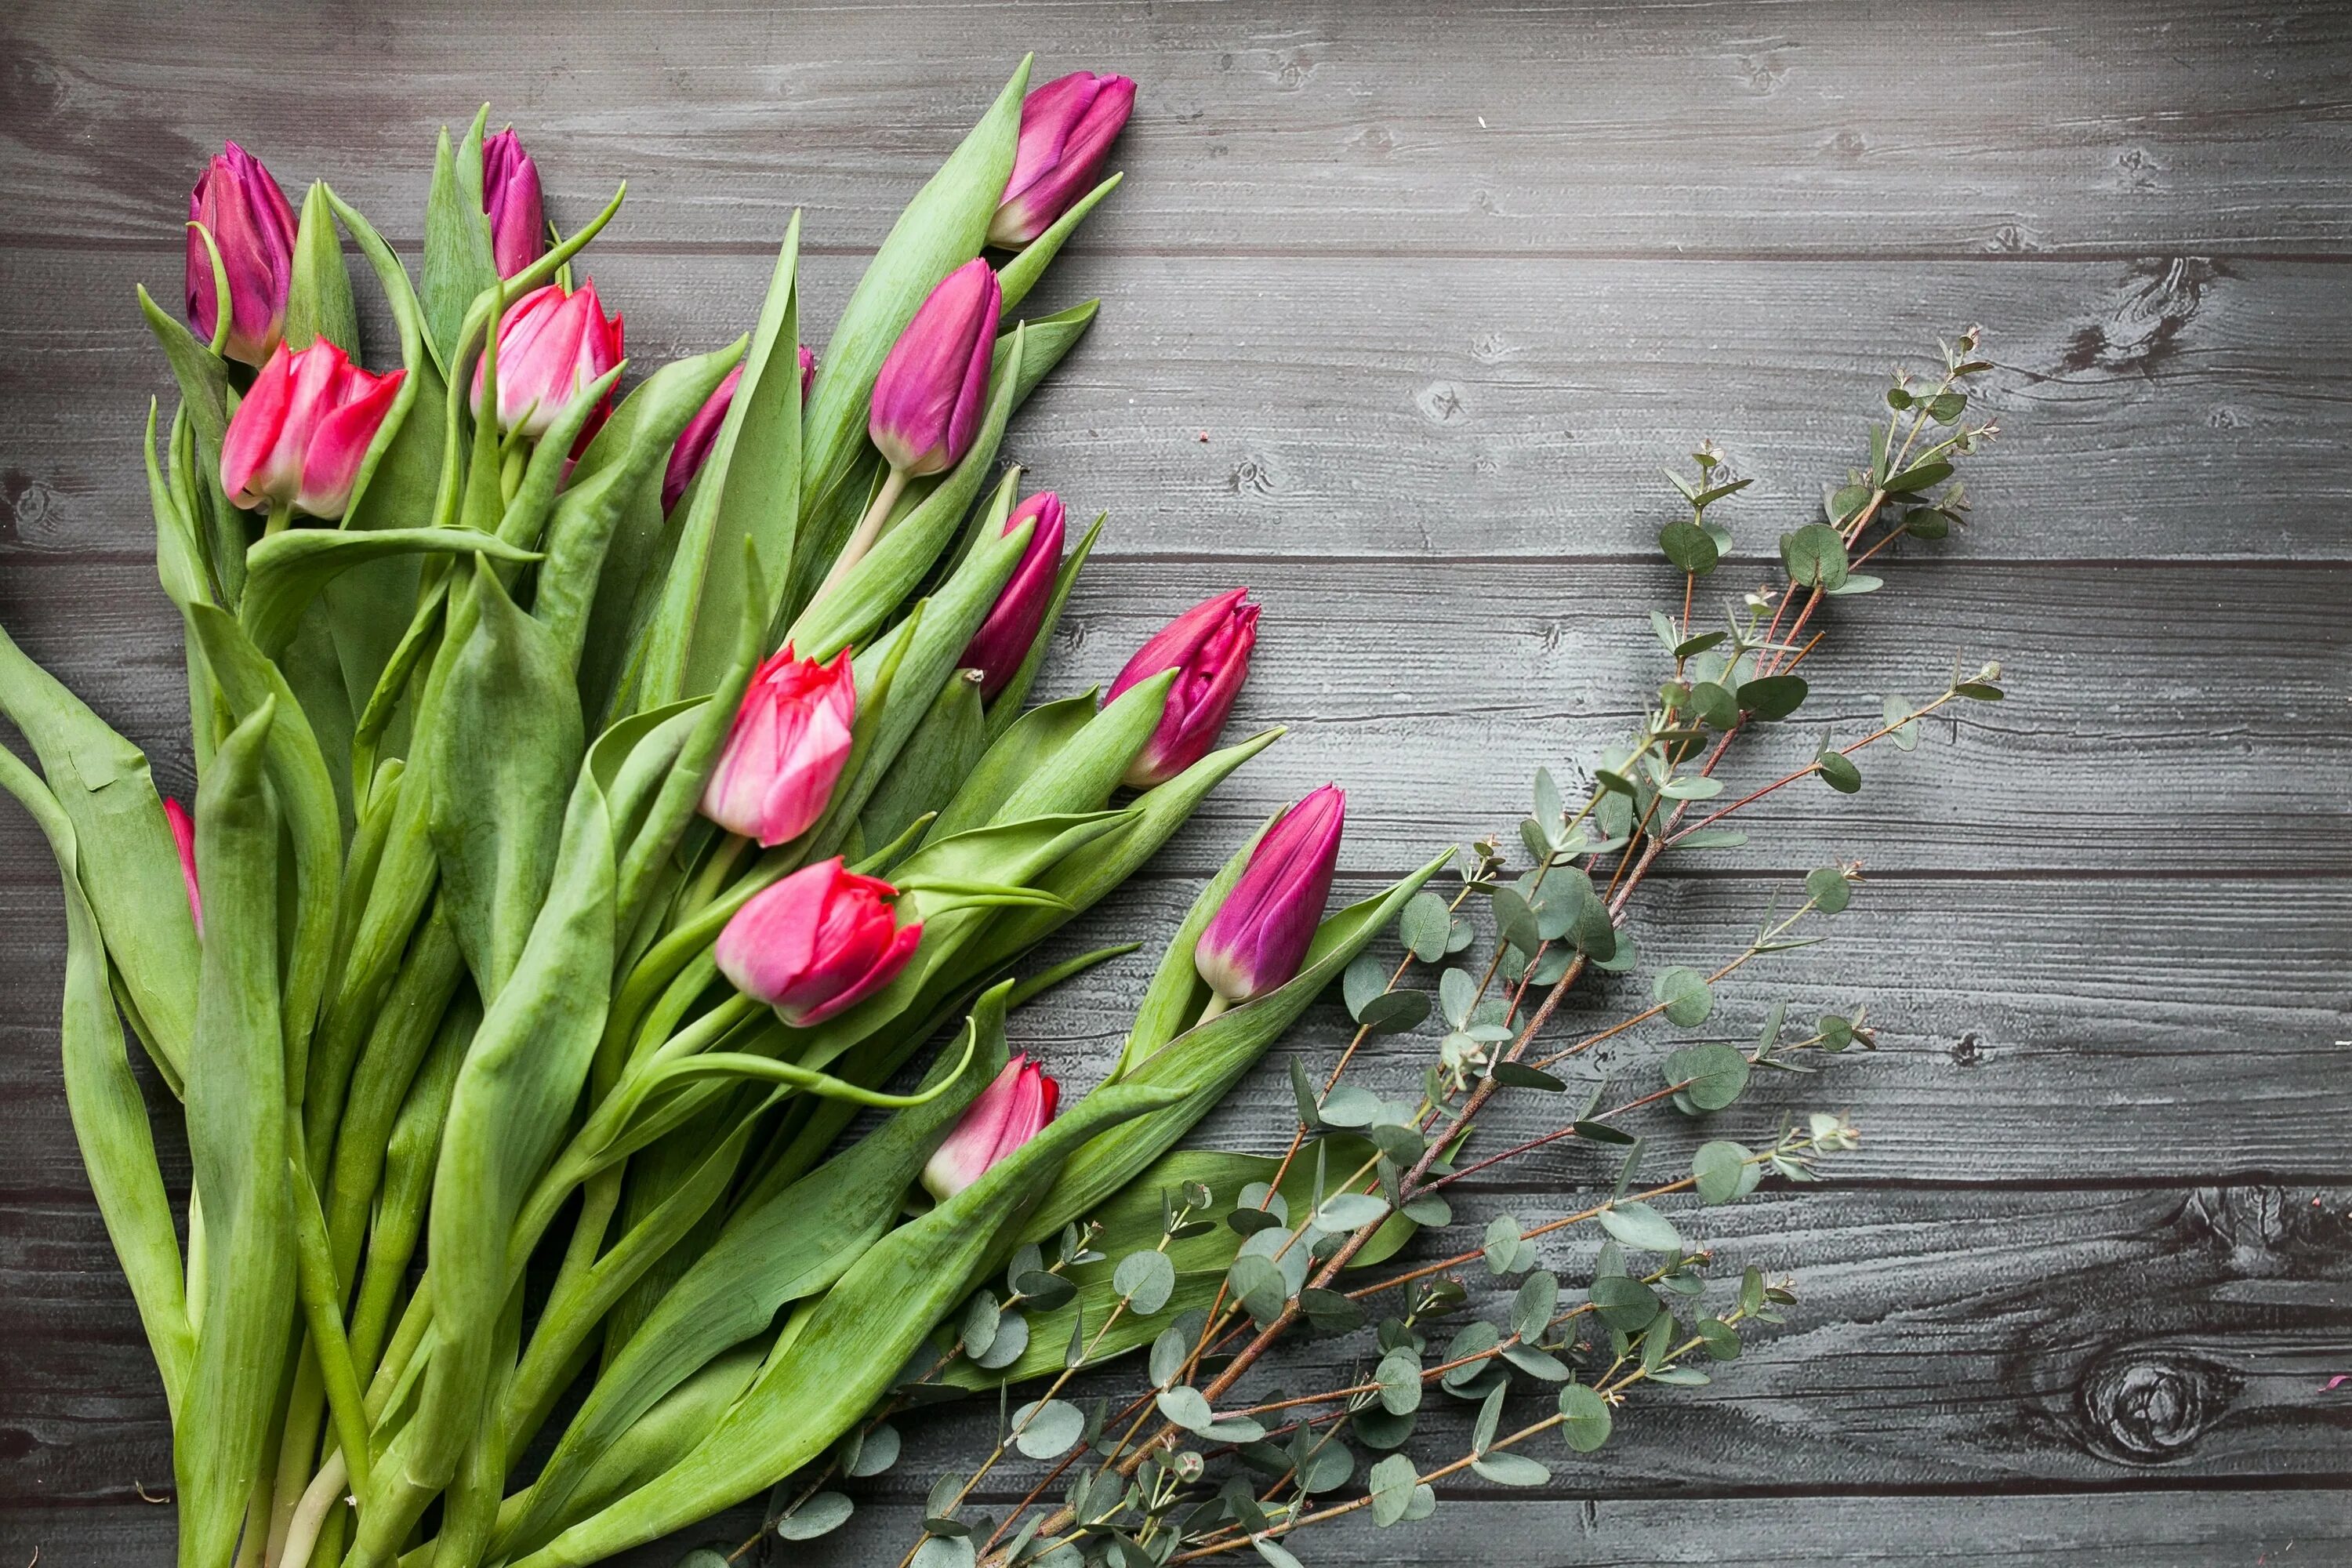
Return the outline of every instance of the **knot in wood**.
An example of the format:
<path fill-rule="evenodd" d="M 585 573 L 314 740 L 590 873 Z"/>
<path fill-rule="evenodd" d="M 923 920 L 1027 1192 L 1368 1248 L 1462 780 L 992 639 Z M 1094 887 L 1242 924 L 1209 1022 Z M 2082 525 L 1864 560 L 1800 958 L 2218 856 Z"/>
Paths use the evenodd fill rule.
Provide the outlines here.
<path fill-rule="evenodd" d="M 2112 1352 L 2089 1367 L 2077 1384 L 2080 1413 L 2094 1446 L 2114 1458 L 2129 1462 L 2165 1462 L 2184 1455 L 2235 1395 L 2238 1380 L 2225 1367 L 2177 1351 L 2132 1349 Z"/>

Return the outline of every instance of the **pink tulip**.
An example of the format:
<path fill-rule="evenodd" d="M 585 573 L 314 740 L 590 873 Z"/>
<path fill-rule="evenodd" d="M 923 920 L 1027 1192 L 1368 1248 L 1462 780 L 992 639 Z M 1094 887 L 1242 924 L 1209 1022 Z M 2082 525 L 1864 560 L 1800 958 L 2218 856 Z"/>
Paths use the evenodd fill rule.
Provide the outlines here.
<path fill-rule="evenodd" d="M 502 431 L 520 430 L 532 440 L 540 439 L 588 389 L 624 358 L 624 319 L 604 317 L 593 280 L 587 280 L 568 295 L 560 285 L 548 284 L 523 295 L 508 308 L 499 326 L 497 342 L 498 422 Z M 610 393 L 583 427 L 577 445 L 583 447 L 610 413 Z M 482 367 L 478 362 L 472 385 L 472 410 L 481 418 Z"/>
<path fill-rule="evenodd" d="M 537 167 L 510 127 L 487 138 L 482 144 L 482 191 L 484 210 L 490 225 L 494 266 L 500 278 L 510 278 L 539 259 L 548 248 L 541 188 Z"/>
<path fill-rule="evenodd" d="M 1093 186 L 1111 145 L 1130 115 L 1137 87 L 1132 79 L 1080 71 L 1052 81 L 1030 93 L 1024 103 L 1014 165 L 988 232 L 988 243 L 1004 248 L 1020 248 L 1039 237 Z"/>
<path fill-rule="evenodd" d="M 700 806 L 703 815 L 723 826 L 769 847 L 798 837 L 823 816 L 850 752 L 856 700 L 850 650 L 844 648 L 828 667 L 795 658 L 789 645 L 756 669 L 740 704 L 726 745 L 708 781 Z"/>
<path fill-rule="evenodd" d="M 977 1181 L 987 1171 L 1019 1149 L 1053 1121 L 1058 1104 L 1058 1084 L 1025 1056 L 1017 1053 L 967 1110 L 923 1167 L 920 1183 L 938 1201 L 944 1202 Z"/>
<path fill-rule="evenodd" d="M 174 799 L 164 797 L 163 805 L 181 866 L 191 913 L 197 937 L 202 938 L 204 927 L 204 919 L 195 866 L 194 825 L 187 811 Z"/>
<path fill-rule="evenodd" d="M 226 425 L 221 457 L 221 483 L 237 506 L 282 513 L 295 510 L 321 520 L 339 519 L 346 509 L 362 461 L 390 410 L 405 371 L 373 374 L 352 364 L 336 343 L 322 338 L 299 352 L 278 345 Z"/>
<path fill-rule="evenodd" d="M 682 430 L 669 458 L 661 492 L 664 513 L 673 510 L 708 458 L 741 376 L 740 365 L 730 371 Z M 815 357 L 804 344 L 798 348 L 803 400 L 808 392 L 815 368 Z"/>
<path fill-rule="evenodd" d="M 229 330 L 224 350 L 226 357 L 257 367 L 266 363 L 281 339 L 289 292 L 297 219 L 289 202 L 265 165 L 232 141 L 211 161 L 194 187 L 189 205 L 190 222 L 202 225 L 218 248 L 226 276 L 230 302 Z M 211 252 L 193 227 L 187 232 L 186 271 L 187 318 L 195 335 L 209 344 L 217 331 L 219 319 Z"/>
<path fill-rule="evenodd" d="M 892 903 L 897 890 L 886 881 L 848 872 L 838 857 L 800 869 L 755 896 L 728 922 L 713 949 L 718 967 L 740 990 L 772 1006 L 788 1026 L 805 1028 L 845 1010 L 887 985 L 905 966 L 920 941 L 921 922 L 898 928 Z"/>
<path fill-rule="evenodd" d="M 869 435 L 896 475 L 902 479 L 940 472 L 961 461 L 976 434 L 984 404 L 1001 301 L 999 280 L 984 260 L 973 259 L 948 275 L 923 302 L 887 354 L 877 375 L 870 405 Z"/>
<path fill-rule="evenodd" d="M 1195 969 L 1223 1003 L 1236 1005 L 1275 990 L 1297 976 L 1320 920 L 1328 896 L 1344 824 L 1345 796 L 1337 786 L 1328 785 L 1314 792 L 1283 814 L 1260 839 L 1241 876 L 1203 930 L 1195 948 Z"/>
<path fill-rule="evenodd" d="M 1144 680 L 1171 668 L 1179 671 L 1159 726 L 1128 771 L 1124 782 L 1135 788 L 1148 788 L 1178 774 L 1210 751 L 1233 707 L 1247 671 L 1260 607 L 1246 601 L 1246 588 L 1237 588 L 1184 612 L 1139 649 L 1111 686 L 1106 703 Z"/>
<path fill-rule="evenodd" d="M 1010 681 L 1026 657 L 1043 622 L 1059 572 L 1065 535 L 1065 509 L 1056 493 L 1045 490 L 1029 498 L 1009 516 L 1004 531 L 1008 535 L 1025 521 L 1034 519 L 1035 525 L 1024 554 L 983 623 L 975 633 L 959 662 L 961 667 L 981 670 L 982 699 L 992 699 Z"/>

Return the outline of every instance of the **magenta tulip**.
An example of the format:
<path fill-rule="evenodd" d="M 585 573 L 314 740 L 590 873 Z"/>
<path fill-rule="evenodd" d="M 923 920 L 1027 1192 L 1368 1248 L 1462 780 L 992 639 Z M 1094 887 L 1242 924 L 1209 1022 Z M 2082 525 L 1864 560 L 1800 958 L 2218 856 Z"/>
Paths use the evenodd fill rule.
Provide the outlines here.
<path fill-rule="evenodd" d="M 967 1110 L 923 1167 L 920 1183 L 938 1201 L 944 1202 L 977 1181 L 988 1170 L 1023 1146 L 1055 1118 L 1059 1098 L 1058 1084 L 1025 1056 L 1017 1053 Z"/>
<path fill-rule="evenodd" d="M 789 645 L 756 669 L 740 704 L 726 745 L 706 784 L 699 809 L 714 822 L 769 847 L 798 837 L 822 817 L 850 752 L 856 701 L 850 650 L 844 648 L 828 667 L 795 658 Z"/>
<path fill-rule="evenodd" d="M 1038 237 L 1094 185 L 1112 143 L 1129 117 L 1137 87 L 1132 79 L 1078 71 L 1031 91 L 1024 101 L 1013 167 L 987 235 L 990 245 L 1018 249 Z"/>
<path fill-rule="evenodd" d="M 869 435 L 896 475 L 916 477 L 941 472 L 962 459 L 977 431 L 984 405 L 1002 295 L 996 276 L 984 260 L 973 259 L 948 275 L 930 293 L 891 348 L 878 373 L 870 406 Z"/>
<path fill-rule="evenodd" d="M 604 318 L 593 280 L 567 294 L 560 285 L 549 284 L 523 295 L 508 308 L 499 326 L 497 343 L 498 422 L 502 431 L 520 430 L 533 441 L 541 437 L 596 381 L 617 365 L 624 356 L 624 322 L 619 315 Z M 610 393 L 582 428 L 577 446 L 583 447 L 610 412 Z M 482 366 L 477 363 L 470 400 L 476 418 L 481 417 Z"/>
<path fill-rule="evenodd" d="M 180 863 L 193 921 L 197 936 L 201 939 L 204 928 L 204 919 L 195 866 L 194 825 L 187 811 L 174 799 L 164 797 L 163 805 Z"/>
<path fill-rule="evenodd" d="M 191 191 L 189 220 L 203 226 L 218 248 L 227 279 L 230 315 L 225 356 L 257 368 L 265 364 L 281 339 L 291 282 L 292 257 L 298 228 L 295 212 L 265 165 L 232 141 L 209 163 Z M 195 335 L 209 344 L 218 330 L 219 319 L 212 256 L 202 237 L 192 227 L 187 234 L 186 268 L 187 318 Z"/>
<path fill-rule="evenodd" d="M 709 456 L 741 376 L 740 365 L 730 372 L 680 433 L 668 460 L 662 490 L 662 506 L 665 513 L 674 509 Z M 803 400 L 808 392 L 815 368 L 815 357 L 804 344 L 798 349 Z"/>
<path fill-rule="evenodd" d="M 1344 824 L 1345 796 L 1338 787 L 1327 784 L 1291 807 L 1262 836 L 1241 876 L 1203 930 L 1194 950 L 1195 968 L 1217 998 L 1214 1010 L 1249 1001 L 1286 984 L 1297 974 L 1328 901 Z"/>
<path fill-rule="evenodd" d="M 960 659 L 961 667 L 981 670 L 982 699 L 993 699 L 1016 674 L 1037 635 L 1054 591 L 1061 562 L 1065 535 L 1065 509 L 1056 493 L 1045 490 L 1029 498 L 1009 517 L 1003 532 L 1009 534 L 1025 521 L 1034 520 L 1034 528 L 1023 558 Z"/>
<path fill-rule="evenodd" d="M 330 340 L 320 339 L 299 352 L 278 345 L 228 421 L 221 455 L 221 484 L 238 507 L 270 510 L 274 528 L 294 510 L 322 520 L 339 519 L 345 510 L 363 458 L 391 409 L 405 371 L 373 374 L 351 363 L 341 349 Z"/>
<path fill-rule="evenodd" d="M 500 278 L 510 278 L 539 259 L 549 248 L 541 188 L 537 167 L 510 127 L 487 138 L 482 144 L 482 197 L 491 233 L 494 266 Z"/>
<path fill-rule="evenodd" d="M 847 871 L 837 857 L 797 871 L 753 897 L 729 922 L 715 943 L 716 965 L 740 990 L 772 1006 L 793 1027 L 808 1027 L 849 1007 L 887 985 L 904 968 L 920 941 L 921 922 L 897 927 L 891 884 Z"/>
<path fill-rule="evenodd" d="M 1172 668 L 1178 672 L 1159 725 L 1129 768 L 1123 782 L 1135 788 L 1150 787 L 1178 774 L 1208 752 L 1230 713 L 1247 671 L 1260 607 L 1246 601 L 1246 588 L 1237 588 L 1183 613 L 1139 648 L 1111 685 L 1106 704 L 1143 680 Z"/>

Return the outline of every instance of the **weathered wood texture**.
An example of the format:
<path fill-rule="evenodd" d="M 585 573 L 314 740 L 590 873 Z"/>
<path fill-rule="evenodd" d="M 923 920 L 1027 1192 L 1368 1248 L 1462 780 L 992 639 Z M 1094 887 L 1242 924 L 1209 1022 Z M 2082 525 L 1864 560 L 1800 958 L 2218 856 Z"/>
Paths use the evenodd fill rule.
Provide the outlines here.
<path fill-rule="evenodd" d="M 2332 6 L 2162 0 L 2131 7 L 1787 4 L 904 4 L 888 7 L 618 6 L 157 6 L 38 0 L 0 25 L 0 622 L 152 753 L 167 788 L 191 786 L 175 630 L 154 584 L 134 442 L 159 372 L 130 289 L 176 286 L 186 184 L 202 155 L 233 134 L 293 183 L 327 176 L 413 251 L 432 132 L 486 97 L 531 139 L 559 221 L 577 221 L 625 175 L 631 202 L 593 262 L 642 365 L 724 341 L 748 323 L 786 212 L 808 209 L 810 321 L 829 320 L 867 249 L 1024 47 L 1142 80 L 1118 192 L 1038 300 L 1105 300 L 1099 325 L 1019 423 L 1008 450 L 1110 529 L 1063 633 L 1056 690 L 1105 679 L 1149 627 L 1213 584 L 1246 580 L 1268 607 L 1239 723 L 1291 730 L 1089 928 L 1159 942 L 1237 833 L 1326 778 L 1350 788 L 1349 887 L 1468 834 L 1509 829 L 1535 765 L 1587 766 L 1650 681 L 1661 464 L 1711 435 L 1759 482 L 1727 512 L 1743 550 L 1715 583 L 1736 593 L 1861 448 L 1881 376 L 1943 331 L 1985 321 L 2002 439 L 1975 468 L 1976 527 L 1897 564 L 1884 595 L 1840 605 L 1807 721 L 1857 735 L 1884 691 L 1932 692 L 1957 657 L 2003 658 L 2015 695 L 1866 770 L 1855 800 L 1806 785 L 1762 807 L 1747 850 L 1690 858 L 1641 909 L 1635 934 L 1660 961 L 1719 962 L 1805 868 L 1855 856 L 1872 878 L 1832 944 L 1762 965 L 1696 1036 L 1744 1037 L 1779 998 L 1799 1017 L 1867 1001 L 1883 1046 L 1656 1140 L 1649 1168 L 1675 1172 L 1702 1136 L 1761 1137 L 1778 1113 L 1834 1105 L 1866 1129 L 1844 1184 L 1692 1218 L 1727 1258 L 1803 1273 L 1795 1322 L 1716 1382 L 1629 1407 L 1621 1441 L 1532 1496 L 1477 1488 L 1417 1530 L 1335 1532 L 1311 1556 L 1370 1563 L 1904 1563 L 2157 1568 L 2352 1561 L 2347 1332 L 2352 837 L 2345 832 L 2346 384 L 2352 366 L 2352 20 Z M 0 1561 L 168 1563 L 168 1444 L 160 1396 L 73 1151 L 53 1058 L 63 918 L 45 849 L 19 815 L 1 813 Z M 909 1459 L 812 1564 L 896 1558 L 922 1473 L 970 1460 L 983 1417 L 937 1415 L 909 1425 Z M 1091 1081 L 1150 973 L 1139 954 L 1023 1015 L 1023 1042 Z M 1613 1168 L 1573 1142 L 1467 1186 L 1465 1216 L 1560 1212 Z M 1202 1129 L 1216 1144 L 1263 1148 L 1288 1116 L 1276 1063 Z M 1596 1053 L 1625 1099 L 1654 1087 L 1663 1028 Z M 1760 782 L 1818 743 L 1817 728 L 1772 736 L 1743 765 Z M 1577 1003 L 1562 1040 L 1639 1005 L 1632 984 Z M 1327 1005 L 1283 1048 L 1320 1065 L 1343 1036 Z M 1490 1147 L 1544 1131 L 1542 1101 L 1492 1118 Z M 742 1539 L 739 1514 L 687 1539 Z"/>

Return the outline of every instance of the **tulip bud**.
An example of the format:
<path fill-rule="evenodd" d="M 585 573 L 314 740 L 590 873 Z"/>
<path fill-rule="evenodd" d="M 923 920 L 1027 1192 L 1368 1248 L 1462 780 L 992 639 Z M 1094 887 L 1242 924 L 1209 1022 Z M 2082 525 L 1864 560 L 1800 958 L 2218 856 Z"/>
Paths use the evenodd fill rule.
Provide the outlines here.
<path fill-rule="evenodd" d="M 174 799 L 165 797 L 162 804 L 179 858 L 194 929 L 199 939 L 203 936 L 204 919 L 195 866 L 194 825 L 187 811 Z"/>
<path fill-rule="evenodd" d="M 1345 795 L 1337 786 L 1328 785 L 1314 792 L 1283 814 L 1260 839 L 1241 876 L 1203 930 L 1194 948 L 1195 968 L 1223 1005 L 1239 1005 L 1275 990 L 1297 976 L 1320 920 L 1328 895 L 1344 825 Z"/>
<path fill-rule="evenodd" d="M 387 416 L 405 372 L 373 374 L 351 363 L 341 347 L 323 337 L 299 352 L 278 347 L 227 423 L 221 456 L 221 484 L 237 506 L 282 513 L 296 510 L 323 520 L 338 519 L 345 510 L 362 459 Z"/>
<path fill-rule="evenodd" d="M 219 251 L 228 285 L 230 319 L 225 356 L 257 368 L 266 363 L 281 339 L 291 282 L 293 248 L 298 227 L 293 209 L 265 165 L 232 141 L 208 164 L 192 190 L 188 218 L 205 228 Z M 186 271 L 187 316 L 194 335 L 209 343 L 217 332 L 219 320 L 212 254 L 194 228 L 187 232 Z"/>
<path fill-rule="evenodd" d="M 496 355 L 499 427 L 507 433 L 519 429 L 533 440 L 542 437 L 574 402 L 623 359 L 624 319 L 604 317 L 592 279 L 569 294 L 553 283 L 528 292 L 508 308 L 499 325 Z M 610 413 L 610 394 L 580 432 L 583 446 Z M 477 419 L 481 418 L 482 366 L 476 363 L 470 405 Z"/>
<path fill-rule="evenodd" d="M 896 475 L 914 478 L 943 471 L 961 460 L 977 432 L 984 403 L 1001 302 L 999 280 L 984 260 L 974 259 L 946 276 L 923 302 L 890 350 L 878 373 L 870 405 L 869 435 Z"/>
<path fill-rule="evenodd" d="M 510 278 L 539 259 L 548 247 L 541 188 L 536 165 L 510 127 L 486 139 L 482 145 L 482 191 L 484 210 L 489 221 L 494 267 L 500 278 Z"/>
<path fill-rule="evenodd" d="M 904 968 L 920 941 L 921 922 L 898 928 L 891 901 L 898 894 L 890 883 L 847 871 L 838 856 L 796 872 L 754 896 L 730 920 L 714 944 L 717 966 L 739 989 L 772 1007 L 788 1026 L 806 1028 L 849 1007 L 887 985 Z"/>
<path fill-rule="evenodd" d="M 986 237 L 991 246 L 1018 249 L 1038 237 L 1093 186 L 1111 144 L 1129 118 L 1137 86 L 1130 78 L 1080 71 L 1056 79 L 1031 92 L 1024 100 L 1013 167 Z"/>
<path fill-rule="evenodd" d="M 856 701 L 850 650 L 844 648 L 828 667 L 795 658 L 788 645 L 754 671 L 723 751 L 710 774 L 699 806 L 704 815 L 721 826 L 769 847 L 798 837 L 823 816 L 850 752 Z"/>
<path fill-rule="evenodd" d="M 741 376 L 740 364 L 726 376 L 680 433 L 669 458 L 662 490 L 662 507 L 665 513 L 673 510 L 708 458 Z M 798 349 L 803 400 L 807 395 L 815 370 L 815 357 L 804 344 Z"/>
<path fill-rule="evenodd" d="M 1030 497 L 1009 517 L 1003 532 L 1009 534 L 1024 521 L 1034 518 L 1035 526 L 1023 558 L 959 661 L 960 667 L 981 670 L 982 700 L 992 699 L 1012 679 L 1026 657 L 1041 626 L 1057 578 L 1065 537 L 1065 509 L 1056 493 L 1047 490 Z"/>
<path fill-rule="evenodd" d="M 1054 1119 L 1058 1102 L 1058 1084 L 1024 1054 L 1015 1054 L 968 1110 L 922 1168 L 921 1184 L 938 1201 L 946 1202 L 1032 1139 Z"/>
<path fill-rule="evenodd" d="M 1238 588 L 1186 611 L 1139 649 L 1110 687 L 1106 705 L 1133 686 L 1171 668 L 1178 671 L 1159 726 L 1129 767 L 1123 782 L 1134 788 L 1147 788 L 1168 780 L 1196 762 L 1211 749 L 1233 707 L 1247 670 L 1260 606 L 1246 602 L 1246 588 Z"/>

